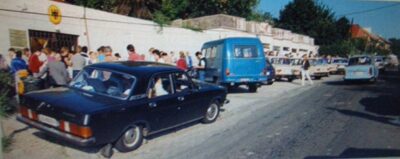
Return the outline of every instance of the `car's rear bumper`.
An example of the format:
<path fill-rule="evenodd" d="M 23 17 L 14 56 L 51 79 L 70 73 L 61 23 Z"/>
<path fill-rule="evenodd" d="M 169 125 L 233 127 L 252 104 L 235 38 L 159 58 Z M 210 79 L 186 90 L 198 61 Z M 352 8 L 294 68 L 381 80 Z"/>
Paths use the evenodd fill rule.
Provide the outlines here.
<path fill-rule="evenodd" d="M 64 132 L 62 132 L 54 128 L 46 126 L 46 125 L 39 123 L 18 115 L 17 118 L 17 120 L 28 125 L 36 128 L 50 135 L 76 145 L 84 147 L 94 145 L 96 140 L 94 139 L 96 138 L 92 137 L 87 139 L 80 138 Z"/>

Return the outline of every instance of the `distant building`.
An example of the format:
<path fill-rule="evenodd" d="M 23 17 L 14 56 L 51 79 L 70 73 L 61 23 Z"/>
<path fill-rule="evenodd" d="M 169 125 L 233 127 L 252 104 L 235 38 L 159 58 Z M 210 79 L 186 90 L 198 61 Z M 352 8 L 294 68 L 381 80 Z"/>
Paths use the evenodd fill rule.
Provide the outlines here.
<path fill-rule="evenodd" d="M 373 45 L 381 49 L 390 50 L 390 42 L 389 42 L 385 39 L 379 36 L 372 33 L 370 28 L 368 29 L 364 28 L 357 24 L 355 24 L 351 26 L 350 30 L 351 38 L 354 39 L 362 39 L 366 40 L 367 43 L 365 44 L 368 46 Z"/>

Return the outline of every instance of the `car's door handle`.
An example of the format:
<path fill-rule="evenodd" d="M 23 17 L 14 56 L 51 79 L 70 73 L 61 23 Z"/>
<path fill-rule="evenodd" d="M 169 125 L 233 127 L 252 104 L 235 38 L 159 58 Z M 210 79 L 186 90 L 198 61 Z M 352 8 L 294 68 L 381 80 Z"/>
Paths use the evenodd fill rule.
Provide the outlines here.
<path fill-rule="evenodd" d="M 150 102 L 149 105 L 149 107 L 153 108 L 157 107 L 157 104 L 153 102 Z"/>
<path fill-rule="evenodd" d="M 183 96 L 179 96 L 181 97 L 178 97 L 179 102 L 180 101 L 184 101 L 185 98 Z"/>

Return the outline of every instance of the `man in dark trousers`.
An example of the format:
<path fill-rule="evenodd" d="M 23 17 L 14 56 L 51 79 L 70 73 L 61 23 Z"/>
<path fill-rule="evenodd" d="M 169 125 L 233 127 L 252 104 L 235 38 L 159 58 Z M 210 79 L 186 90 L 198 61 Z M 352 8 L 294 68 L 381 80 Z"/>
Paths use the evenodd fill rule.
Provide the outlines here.
<path fill-rule="evenodd" d="M 302 64 L 302 84 L 304 87 L 304 82 L 306 77 L 310 82 L 311 85 L 313 85 L 313 82 L 310 76 L 309 71 L 310 65 L 307 55 L 304 55 L 303 58 L 304 58 Z"/>

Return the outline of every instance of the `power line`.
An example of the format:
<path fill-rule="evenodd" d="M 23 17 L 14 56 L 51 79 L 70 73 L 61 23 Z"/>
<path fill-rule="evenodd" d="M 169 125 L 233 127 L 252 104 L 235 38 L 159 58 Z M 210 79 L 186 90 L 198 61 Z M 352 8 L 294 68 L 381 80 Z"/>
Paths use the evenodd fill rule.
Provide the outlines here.
<path fill-rule="evenodd" d="M 337 16 L 339 17 L 351 15 L 360 14 L 371 12 L 384 9 L 393 7 L 398 6 L 400 5 L 400 3 L 396 3 L 398 4 L 393 4 L 380 7 L 376 8 L 375 8 L 364 10 L 352 12 L 347 13 L 339 15 Z"/>

